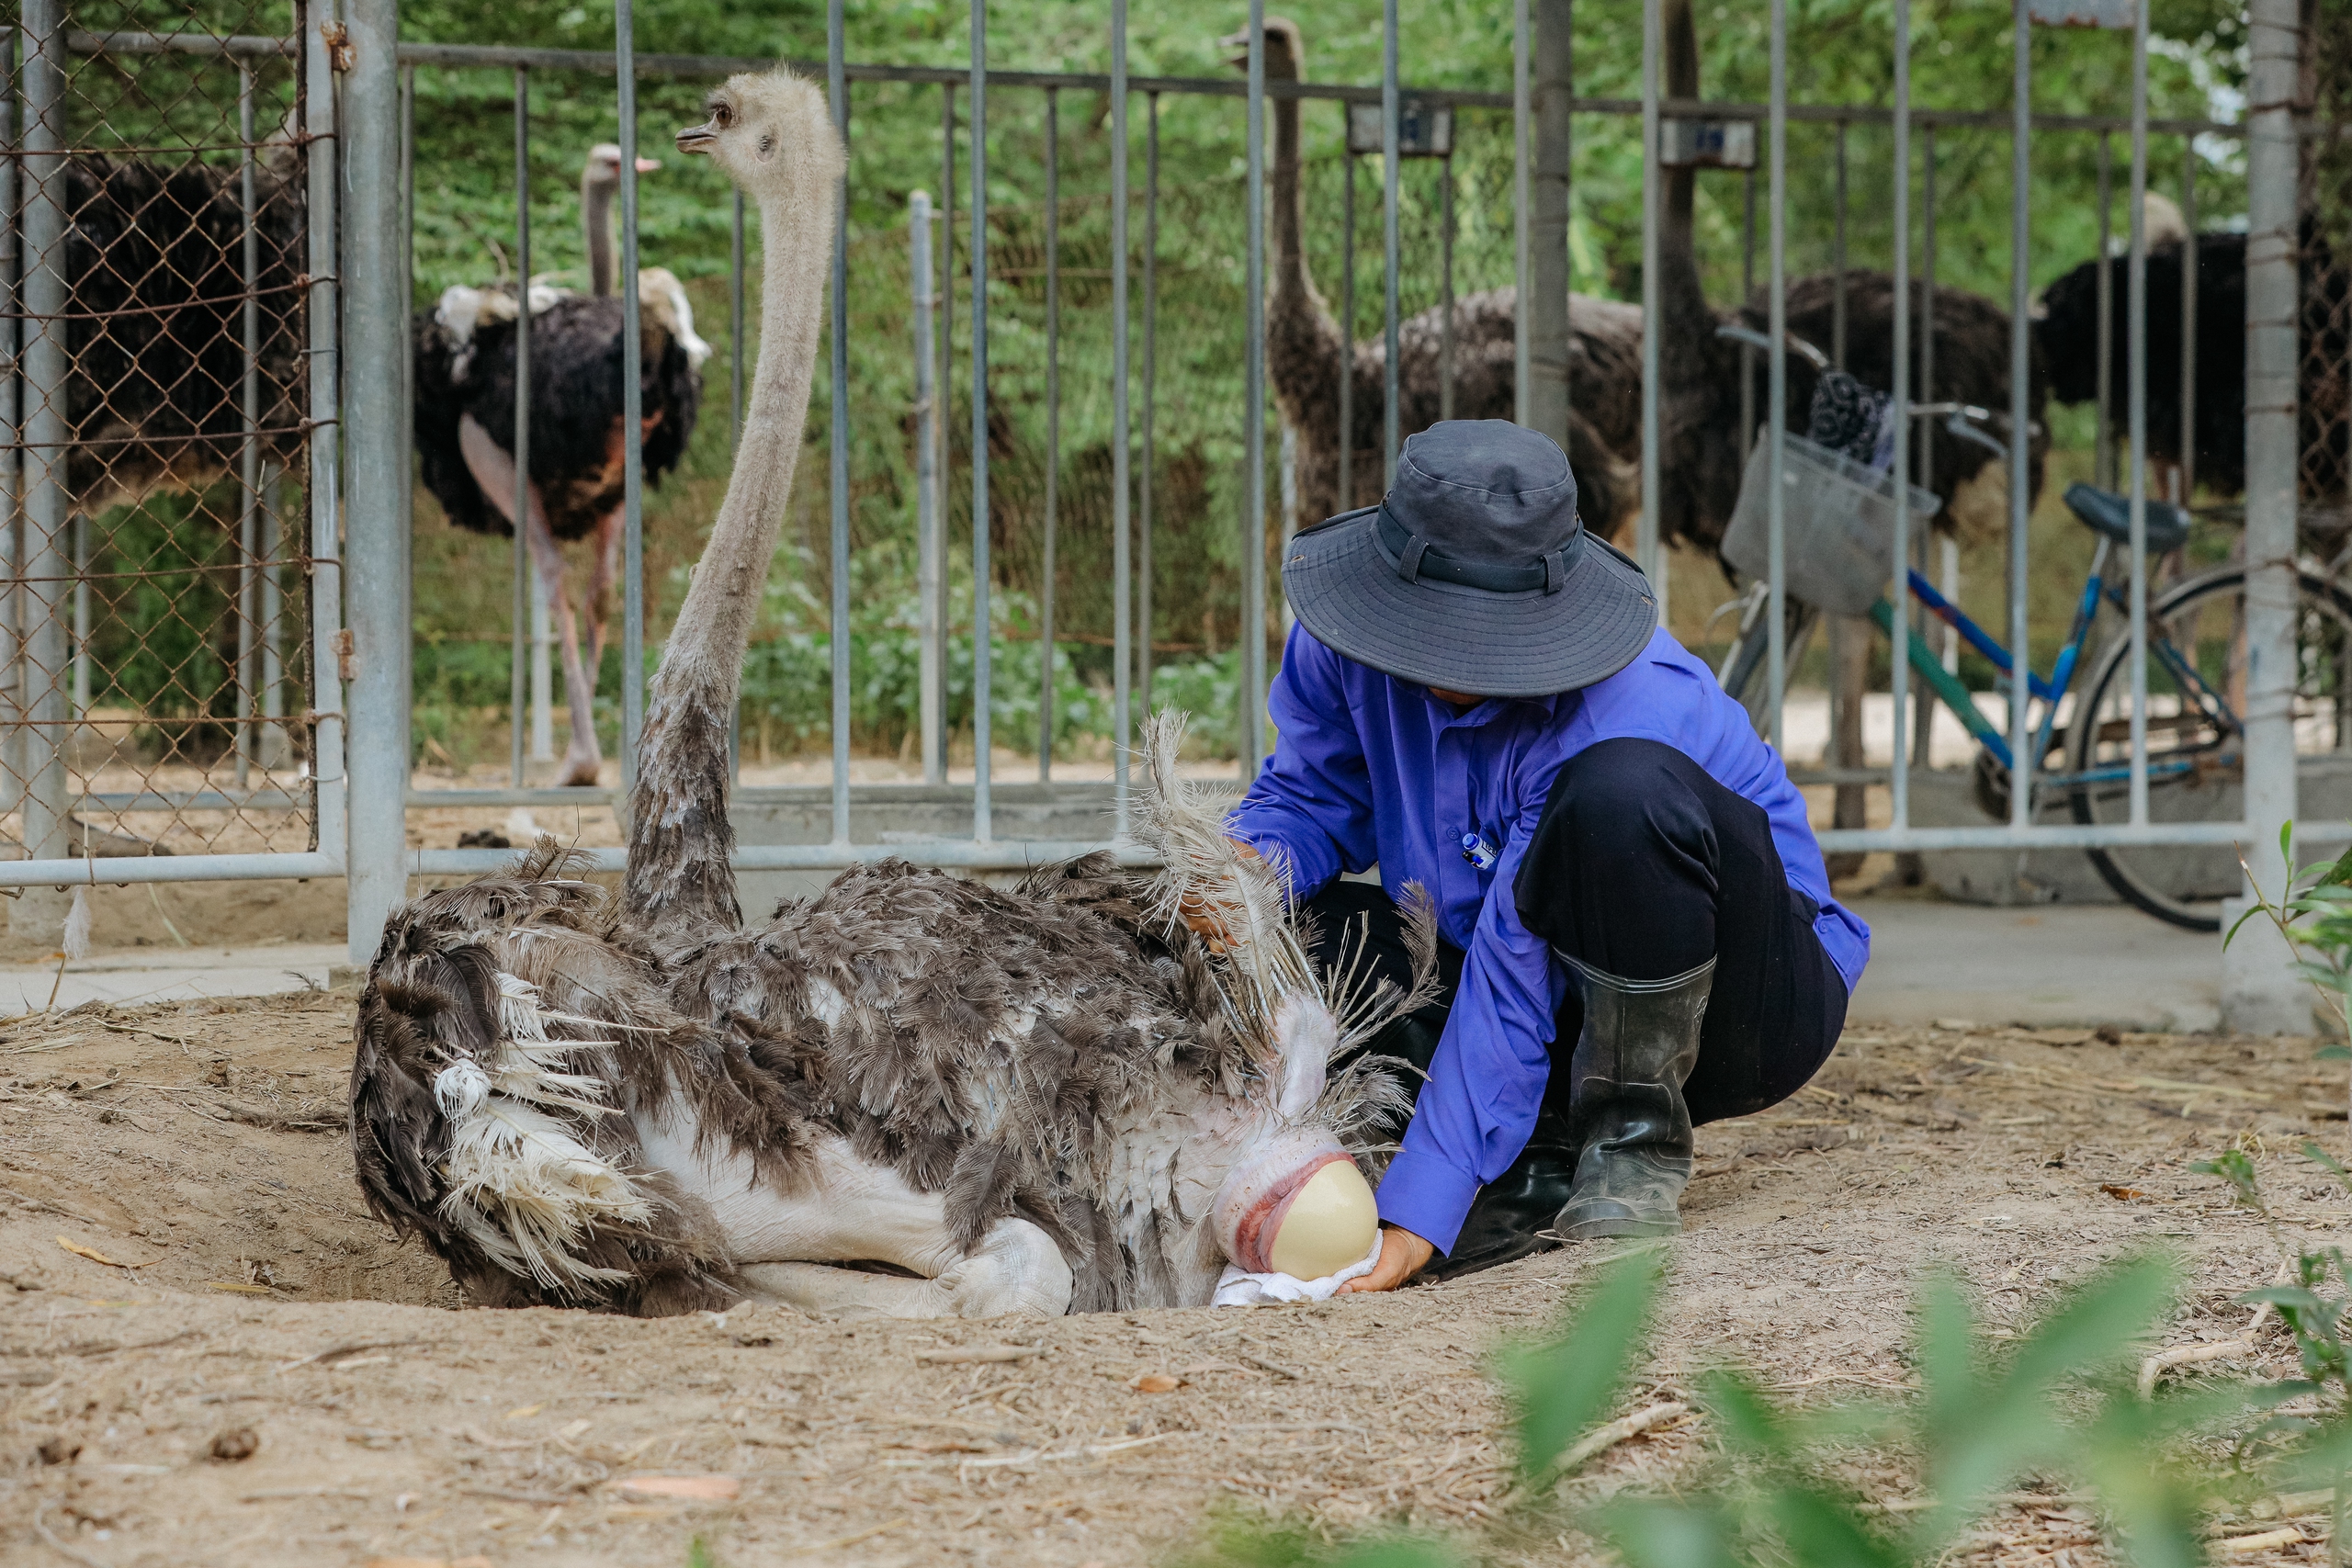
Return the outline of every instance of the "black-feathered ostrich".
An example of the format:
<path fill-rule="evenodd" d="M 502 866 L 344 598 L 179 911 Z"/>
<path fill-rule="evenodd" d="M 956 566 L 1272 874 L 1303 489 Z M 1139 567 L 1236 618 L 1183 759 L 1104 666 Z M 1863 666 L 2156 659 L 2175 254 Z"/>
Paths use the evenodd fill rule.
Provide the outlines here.
<path fill-rule="evenodd" d="M 2245 234 L 2217 231 L 2199 235 L 2196 247 L 2196 387 L 2192 423 L 2196 483 L 2217 496 L 2239 495 L 2245 487 Z M 2346 300 L 2352 299 L 2352 271 L 2337 262 L 2315 222 L 2305 222 L 2301 250 L 2301 492 L 2309 501 L 2340 502 L 2346 492 L 2347 336 Z M 2182 280 L 2185 249 L 2177 236 L 2165 244 L 2150 243 L 2146 260 L 2147 460 L 2176 467 L 2181 463 Z M 2093 401 L 2098 390 L 2099 259 L 2075 265 L 2045 288 L 2035 330 L 2055 399 L 2069 405 Z M 2110 258 L 2111 400 L 2117 430 L 2125 429 L 2130 367 L 2128 256 Z"/>
<path fill-rule="evenodd" d="M 1661 535 L 1712 549 L 1719 547 L 1737 498 L 1748 440 L 1740 426 L 1740 348 L 1716 334 L 1726 319 L 1705 299 L 1695 245 L 1695 170 L 1684 166 L 1663 171 L 1660 228 L 1662 491 L 1659 501 Z M 1941 287 L 1935 292 L 1934 397 L 2004 411 L 2008 408 L 2009 323 L 2007 314 L 1975 294 Z M 1884 272 L 1848 269 L 1848 370 L 1868 386 L 1883 390 L 1893 387 L 1894 279 Z M 1977 444 L 1947 439 L 1935 442 L 1933 473 L 1914 459 L 1914 482 L 1934 490 L 1947 503 L 1939 524 L 1966 527 L 1984 508 L 1965 500 L 1992 455 Z M 1665 0 L 1663 83 L 1668 97 L 1696 100 L 1700 94 L 1700 55 L 1690 0 Z M 1822 274 L 1790 281 L 1785 321 L 1792 334 L 1826 349 L 1831 342 L 1837 275 Z M 1788 423 L 1803 434 L 1817 374 L 1801 355 L 1788 355 Z M 1912 396 L 1921 398 L 1926 292 L 1915 279 L 1912 288 Z M 1769 330 L 1770 295 L 1760 289 L 1736 315 L 1742 325 Z M 1758 355 L 1753 407 L 1764 414 L 1767 368 Z M 2036 436 L 2030 482 L 2038 495 L 2046 438 Z M 2045 393 L 2036 375 L 2029 413 L 2038 423 Z"/>
<path fill-rule="evenodd" d="M 68 454 L 66 478 L 74 509 L 89 515 L 163 491 L 199 490 L 224 478 L 239 463 L 244 442 L 243 237 L 240 169 L 190 162 L 175 168 L 92 154 L 68 157 L 64 168 Z M 298 460 L 305 441 L 302 335 L 306 206 L 300 181 L 265 159 L 255 169 L 258 445 L 264 458 L 285 465 Z"/>
<path fill-rule="evenodd" d="M 1302 520 L 1314 521 L 1379 500 L 1383 482 L 1385 344 L 1382 335 L 1351 344 L 1313 282 L 1304 254 L 1300 100 L 1279 96 L 1272 101 L 1275 147 L 1271 173 L 1273 270 L 1269 281 L 1267 367 L 1283 417 L 1296 433 L 1298 496 Z M 1590 525 L 1609 534 L 1638 505 L 1641 314 L 1637 307 L 1572 294 L 1570 458 L 1578 480 L 1580 508 Z M 1465 419 L 1512 418 L 1515 394 L 1514 320 L 1517 291 L 1509 287 L 1465 296 L 1454 302 L 1455 417 Z M 1400 434 L 1410 434 L 1437 423 L 1442 408 L 1442 306 L 1410 316 L 1399 324 Z M 1305 79 L 1302 31 L 1291 19 L 1270 17 L 1265 20 L 1265 75 L 1270 82 Z M 1351 498 L 1339 495 L 1339 391 L 1343 360 L 1352 373 Z M 1247 67 L 1247 30 L 1222 42 L 1244 50 L 1231 63 Z"/>
<path fill-rule="evenodd" d="M 802 442 L 843 151 L 816 85 L 783 73 L 732 78 L 680 147 L 709 155 L 759 203 L 765 247 L 761 344 L 750 411 L 728 491 L 652 685 L 619 907 L 567 871 L 549 840 L 512 874 L 428 897 L 395 911 L 363 992 L 350 1096 L 356 1169 L 372 1211 L 434 1246 L 476 1301 L 603 1305 L 647 1314 L 766 1297 L 821 1311 L 968 1316 L 1206 1303 L 1227 1262 L 1325 1279 L 1367 1256 L 1376 1236 L 1369 1190 L 1342 1141 L 1398 1105 L 1387 1075 L 1362 1063 L 1326 1082 L 1328 1059 L 1348 1038 L 1308 973 L 1269 871 L 1231 850 L 1215 816 L 1189 808 L 1173 776 L 1172 731 L 1157 736 L 1153 824 L 1179 872 L 1144 880 L 1099 857 L 1041 873 L 1013 893 L 889 861 L 843 874 L 822 895 L 745 930 L 730 869 L 727 722 Z M 1214 954 L 1176 917 L 1184 896 L 1205 896 L 1230 939 Z M 897 1276 L 830 1267 L 856 1260 L 894 1264 Z"/>
<path fill-rule="evenodd" d="M 623 525 L 623 310 L 611 293 L 614 267 L 611 212 L 622 150 L 607 143 L 592 150 L 582 177 L 582 208 L 594 293 L 583 297 L 530 283 L 531 400 L 529 463 L 533 505 L 525 537 L 559 630 L 571 733 L 559 784 L 594 784 L 602 763 L 592 705 L 605 636 L 607 600 L 618 572 Z M 515 294 L 458 288 L 447 291 L 437 309 L 417 317 L 414 417 L 421 476 L 452 523 L 478 533 L 512 536 L 514 502 Z M 682 460 L 698 410 L 701 365 L 710 351 L 695 334 L 683 287 L 663 268 L 640 273 L 640 383 L 644 479 L 653 487 Z M 588 653 L 583 660 L 560 542 L 593 538 Z"/>

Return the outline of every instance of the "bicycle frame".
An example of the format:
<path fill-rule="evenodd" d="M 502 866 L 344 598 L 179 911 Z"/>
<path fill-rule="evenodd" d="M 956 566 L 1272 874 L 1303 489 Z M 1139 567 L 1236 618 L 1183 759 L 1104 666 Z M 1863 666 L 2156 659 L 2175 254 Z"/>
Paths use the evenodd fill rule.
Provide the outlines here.
<path fill-rule="evenodd" d="M 2037 755 L 2046 755 L 2053 739 L 2057 711 L 2077 671 L 2102 598 L 2128 615 L 2128 604 L 2120 586 L 2109 586 L 2104 577 L 2114 542 L 2101 536 L 2072 624 L 2047 681 L 2026 669 L 2028 698 L 2046 705 L 2036 736 Z M 1928 650 L 1924 637 L 1908 637 L 1909 665 L 1972 736 L 2007 772 L 2016 761 L 2007 737 L 1979 712 L 1968 690 Z M 2008 678 L 2014 690 L 2018 665 L 2010 651 L 1940 593 L 1917 570 L 1905 570 L 1909 593 Z M 2240 733 L 2243 727 L 2224 698 L 2206 681 L 2167 635 L 2152 635 L 2147 645 L 2182 693 L 2225 734 Z M 2048 784 L 2074 786 L 2128 779 L 2126 766 L 2042 775 Z M 1871 607 L 1871 619 L 1893 639 L 1893 611 L 1883 597 Z M 2195 763 L 2185 760 L 2152 763 L 2152 777 L 2189 772 Z"/>

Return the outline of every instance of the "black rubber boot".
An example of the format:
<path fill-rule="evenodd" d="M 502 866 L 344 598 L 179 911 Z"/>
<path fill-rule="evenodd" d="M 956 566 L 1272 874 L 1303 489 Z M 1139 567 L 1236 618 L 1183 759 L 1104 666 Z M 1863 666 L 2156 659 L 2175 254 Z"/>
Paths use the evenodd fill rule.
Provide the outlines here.
<path fill-rule="evenodd" d="M 1425 1273 L 1434 1280 L 1457 1278 L 1559 1247 L 1560 1241 L 1551 1231 L 1563 1204 L 1570 1198 L 1577 1165 L 1577 1149 L 1565 1121 L 1547 1108 L 1540 1113 L 1528 1145 L 1508 1170 L 1478 1192 L 1449 1253 L 1434 1260 Z"/>
<path fill-rule="evenodd" d="M 1691 1171 L 1693 1139 L 1683 1088 L 1697 1060 L 1714 966 L 1714 959 L 1668 980 L 1640 981 L 1611 976 L 1569 958 L 1583 1001 L 1583 1023 L 1570 1062 L 1569 1130 L 1579 1151 L 1571 1196 L 1558 1213 L 1555 1228 L 1563 1240 L 1665 1235 L 1679 1231 L 1679 1201 Z"/>

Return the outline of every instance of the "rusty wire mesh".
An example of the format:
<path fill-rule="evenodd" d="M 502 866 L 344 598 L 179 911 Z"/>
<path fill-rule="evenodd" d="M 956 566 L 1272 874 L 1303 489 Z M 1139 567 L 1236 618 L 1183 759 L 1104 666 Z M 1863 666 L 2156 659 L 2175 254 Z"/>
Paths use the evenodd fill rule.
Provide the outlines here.
<path fill-rule="evenodd" d="M 313 848 L 305 464 L 308 393 L 307 242 L 300 10 L 270 0 L 90 0 L 72 6 L 27 6 L 19 62 L 37 51 L 58 67 L 45 86 L 38 68 L 15 73 L 10 145 L 15 167 L 10 318 L 22 423 L 12 432 L 13 519 L 5 691 L 0 691 L 0 796 L 7 837 L 32 857 L 283 851 Z M 39 272 L 62 266 L 62 310 L 40 308 Z M 63 329 L 62 384 L 36 345 Z M 208 39 L 284 39 L 283 48 L 221 49 Z M 62 216 L 62 243 L 40 254 L 46 226 Z M 36 126 L 50 131 L 59 156 L 41 156 Z"/>
<path fill-rule="evenodd" d="M 2324 4 L 2312 10 L 2313 32 L 2306 41 L 2313 118 L 2331 132 L 2310 139 L 2305 166 L 2307 181 L 2301 260 L 2302 302 L 2300 389 L 2301 434 L 2300 501 L 2305 525 L 2340 541 L 2352 538 L 2352 141 L 2342 132 L 2352 121 L 2352 9 Z"/>

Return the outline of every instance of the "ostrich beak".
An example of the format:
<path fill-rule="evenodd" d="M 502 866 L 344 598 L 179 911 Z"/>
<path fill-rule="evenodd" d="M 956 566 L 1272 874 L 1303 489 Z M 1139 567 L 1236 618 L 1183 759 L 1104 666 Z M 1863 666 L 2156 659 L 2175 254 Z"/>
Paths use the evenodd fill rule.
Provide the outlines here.
<path fill-rule="evenodd" d="M 661 166 L 660 162 L 655 159 L 640 156 L 635 160 L 637 171 L 641 174 L 657 171 Z"/>
<path fill-rule="evenodd" d="M 711 120 L 698 126 L 681 130 L 676 134 L 675 141 L 679 151 L 683 155 L 710 154 L 715 149 L 719 131 L 716 117 Z"/>
<path fill-rule="evenodd" d="M 1227 62 L 1231 68 L 1246 70 L 1248 65 L 1249 33 L 1246 28 L 1221 38 L 1216 42 L 1221 49 L 1238 51 L 1228 56 Z"/>

